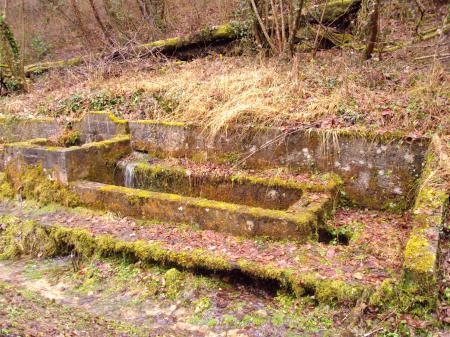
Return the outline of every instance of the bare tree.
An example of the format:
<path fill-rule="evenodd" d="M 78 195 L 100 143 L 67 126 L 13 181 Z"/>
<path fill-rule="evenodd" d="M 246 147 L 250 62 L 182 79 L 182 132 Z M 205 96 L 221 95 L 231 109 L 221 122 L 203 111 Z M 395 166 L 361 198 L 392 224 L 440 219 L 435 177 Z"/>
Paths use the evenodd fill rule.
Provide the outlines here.
<path fill-rule="evenodd" d="M 254 23 L 255 35 L 256 40 L 263 46 L 268 46 L 274 54 L 281 55 L 288 57 L 292 57 L 294 48 L 295 37 L 301 23 L 302 11 L 304 4 L 304 0 L 249 0 L 255 19 Z"/>
<path fill-rule="evenodd" d="M 371 8 L 369 13 L 368 32 L 368 36 L 367 43 L 364 55 L 364 59 L 368 60 L 371 58 L 377 42 L 378 33 L 379 29 L 379 18 L 380 4 L 381 0 L 372 0 L 371 4 Z"/>
<path fill-rule="evenodd" d="M 159 29 L 163 30 L 165 27 L 165 18 L 166 4 L 165 0 L 136 0 L 140 11 L 143 18 L 152 25 Z"/>
<path fill-rule="evenodd" d="M 74 16 L 73 20 L 70 19 L 74 24 L 76 28 L 81 34 L 87 45 L 91 45 L 92 43 L 89 32 L 88 28 L 85 25 L 82 19 L 82 14 L 77 3 L 77 0 L 70 0 L 70 2 L 74 15 Z"/>
<path fill-rule="evenodd" d="M 10 27 L 6 21 L 6 13 L 7 3 L 5 0 L 4 12 L 0 14 L 0 59 L 6 63 L 8 69 L 8 74 L 5 74 L 3 68 L 0 73 L 0 84 L 7 89 L 20 90 L 27 90 L 27 84 L 23 64 L 23 55 L 21 55 L 20 49 L 18 44 Z M 24 14 L 24 8 L 25 4 L 23 0 L 22 1 L 22 17 Z M 24 25 L 24 18 L 22 24 Z"/>
<path fill-rule="evenodd" d="M 94 0 L 88 0 L 94 16 L 96 21 L 98 24 L 102 32 L 110 46 L 114 46 L 114 41 L 111 36 L 110 29 L 107 28 L 105 23 L 103 22 L 101 18 L 98 10 L 95 4 Z"/>
<path fill-rule="evenodd" d="M 129 42 L 132 38 L 128 30 L 128 26 L 125 19 L 124 20 L 123 16 L 119 15 L 119 10 L 121 10 L 121 8 L 117 8 L 117 6 L 115 6 L 111 0 L 103 0 L 103 4 L 106 12 L 109 17 L 110 17 L 116 29 L 119 33 L 121 35 Z"/>

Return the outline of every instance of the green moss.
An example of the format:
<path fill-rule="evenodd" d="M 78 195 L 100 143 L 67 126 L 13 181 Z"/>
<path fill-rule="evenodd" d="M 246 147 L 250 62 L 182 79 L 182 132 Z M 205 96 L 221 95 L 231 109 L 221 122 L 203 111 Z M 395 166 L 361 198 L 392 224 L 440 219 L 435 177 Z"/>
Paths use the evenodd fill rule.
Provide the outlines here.
<path fill-rule="evenodd" d="M 420 273 L 428 273 L 433 272 L 436 264 L 436 252 L 432 249 L 423 229 L 415 229 L 409 239 L 405 249 L 405 267 L 410 270 Z"/>
<path fill-rule="evenodd" d="M 218 156 L 217 161 L 218 163 L 225 164 L 234 164 L 238 163 L 242 156 L 242 154 L 238 152 L 227 152 L 229 153 L 225 153 L 222 155 Z M 195 159 L 192 160 L 196 161 Z"/>
<path fill-rule="evenodd" d="M 321 280 L 316 282 L 315 287 L 315 296 L 317 300 L 321 303 L 343 304 L 344 303 L 355 303 L 360 297 L 362 293 L 362 287 L 352 286 L 348 284 L 343 281 L 337 280 Z"/>
<path fill-rule="evenodd" d="M 275 281 L 284 288 L 293 290 L 298 297 L 313 293 L 318 302 L 333 304 L 344 304 L 354 303 L 362 291 L 361 287 L 347 284 L 341 281 L 323 280 L 312 274 L 299 274 L 292 270 L 269 265 L 258 264 L 245 260 L 239 260 L 236 265 L 222 258 L 200 249 L 192 251 L 178 252 L 164 248 L 160 243 L 156 242 L 149 243 L 144 241 L 124 241 L 105 235 L 96 236 L 85 230 L 56 226 L 47 227 L 33 222 L 22 222 L 15 218 L 8 219 L 0 218 L 1 222 L 10 224 L 5 232 L 0 232 L 0 252 L 6 257 L 12 257 L 27 254 L 35 254 L 39 256 L 52 256 L 56 254 L 67 254 L 74 250 L 83 256 L 88 257 L 95 255 L 106 256 L 122 256 L 141 260 L 145 263 L 156 263 L 166 266 L 176 266 L 183 269 L 229 272 L 233 270 L 239 270 L 243 273 L 253 278 Z M 171 269 L 164 274 L 166 291 L 169 296 L 177 298 L 183 276 L 177 269 Z"/>
<path fill-rule="evenodd" d="M 10 259 L 19 257 L 23 255 L 32 255 L 42 257 L 53 256 L 58 252 L 59 248 L 55 241 L 50 238 L 48 230 L 44 227 L 40 226 L 36 226 L 34 222 L 30 221 L 21 222 L 18 218 L 8 216 L 0 217 L 0 222 L 6 226 L 5 230 L 0 232 L 0 259 Z"/>
<path fill-rule="evenodd" d="M 176 299 L 178 296 L 183 286 L 184 277 L 185 275 L 176 269 L 175 268 L 171 268 L 163 275 L 165 288 L 166 293 L 169 298 Z"/>
<path fill-rule="evenodd" d="M 426 159 L 426 163 L 422 173 L 421 182 L 413 211 L 415 223 L 405 249 L 404 256 L 405 260 L 404 265 L 403 281 L 415 284 L 420 288 L 425 295 L 429 294 L 436 285 L 436 276 L 437 250 L 439 238 L 439 232 L 444 222 L 445 211 L 448 203 L 448 195 L 438 175 L 435 174 L 437 162 L 437 156 L 435 152 L 434 146 L 430 146 Z"/>
<path fill-rule="evenodd" d="M 79 65 L 83 63 L 83 59 L 79 57 L 77 57 L 66 60 L 47 62 L 43 62 L 35 64 L 32 64 L 25 67 L 25 72 L 27 75 L 32 74 L 38 75 L 46 72 L 52 69 L 62 68 L 66 67 Z"/>
<path fill-rule="evenodd" d="M 328 174 L 320 176 L 320 179 L 327 184 L 307 183 L 299 182 L 295 180 L 291 179 L 284 179 L 280 177 L 276 177 L 264 178 L 253 176 L 245 174 L 235 174 L 230 177 L 231 181 L 237 183 L 247 183 L 255 185 L 261 185 L 269 187 L 277 187 L 293 189 L 297 189 L 301 191 L 306 190 L 314 192 L 320 192 L 332 190 L 343 184 L 341 178 L 334 174 L 328 173 Z"/>
<path fill-rule="evenodd" d="M 139 120 L 132 123 L 140 124 L 143 124 L 158 125 L 170 127 L 183 127 L 187 126 L 187 124 L 182 122 L 164 121 L 150 120 Z"/>
<path fill-rule="evenodd" d="M 60 203 L 65 206 L 74 207 L 80 204 L 79 198 L 57 181 L 50 180 L 47 173 L 43 170 L 42 166 L 27 166 L 24 164 L 18 165 L 10 164 L 6 169 L 7 178 L 14 190 L 22 197 L 26 199 L 35 199 L 41 204 L 45 205 L 53 203 Z"/>
<path fill-rule="evenodd" d="M 82 145 L 81 148 L 93 148 L 91 147 L 99 148 L 117 144 L 117 143 L 130 140 L 130 136 L 128 135 L 119 135 L 113 138 L 97 142 L 89 143 Z"/>
<path fill-rule="evenodd" d="M 204 163 L 208 161 L 208 155 L 207 151 L 197 151 L 193 153 L 192 153 L 190 158 L 193 162 L 200 163 Z"/>
<path fill-rule="evenodd" d="M 415 206 L 413 211 L 414 217 L 418 223 L 419 223 L 423 226 L 435 227 L 439 226 L 443 223 L 443 219 L 445 208 L 448 202 L 448 195 L 445 190 L 441 190 L 433 186 L 421 186 L 418 195 L 416 199 Z"/>
<path fill-rule="evenodd" d="M 383 310 L 388 310 L 400 313 L 415 314 L 413 315 L 423 316 L 432 312 L 435 310 L 436 302 L 436 292 L 435 288 L 429 288 L 423 289 L 423 286 L 417 283 L 402 278 L 402 280 L 386 279 L 382 283 L 370 296 L 368 302 L 370 306 L 379 308 Z"/>
<path fill-rule="evenodd" d="M 341 129 L 318 130 L 312 131 L 318 136 L 326 139 L 327 135 L 332 134 L 339 136 L 343 136 L 351 138 L 360 138 L 372 141 L 377 141 L 383 144 L 389 144 L 395 141 L 402 143 L 409 137 L 408 133 L 404 131 L 400 130 L 392 131 L 388 131 L 368 130 L 364 128 L 359 129 L 347 128 L 339 128 Z M 418 141 L 427 143 L 430 142 L 428 138 L 423 137 Z"/>
<path fill-rule="evenodd" d="M 155 41 L 147 44 L 143 45 L 143 47 L 148 47 L 152 48 L 159 47 L 174 47 L 178 45 L 180 43 L 181 39 L 177 37 L 175 38 L 170 38 L 168 39 Z"/>
<path fill-rule="evenodd" d="M 184 197 L 174 194 L 154 192 L 143 190 L 112 185 L 106 185 L 99 188 L 100 191 L 107 192 L 122 193 L 126 195 L 129 200 L 136 200 L 136 201 L 144 199 L 148 199 L 152 198 L 157 199 L 171 201 L 180 201 Z"/>
<path fill-rule="evenodd" d="M 419 191 L 415 201 L 414 210 L 415 217 L 422 225 L 437 226 L 441 225 L 443 218 L 443 214 L 449 198 L 448 194 L 444 187 L 443 181 L 436 172 L 438 168 L 438 156 L 435 151 L 437 151 L 432 144 L 428 150 L 426 157 L 425 164 L 420 181 Z"/>
<path fill-rule="evenodd" d="M 238 264 L 241 270 L 245 273 L 253 276 L 259 279 L 272 280 L 276 281 L 285 288 L 291 289 L 297 297 L 304 296 L 308 294 L 313 294 L 318 302 L 332 304 L 348 304 L 355 303 L 364 291 L 364 287 L 349 284 L 343 281 L 333 280 L 324 280 L 313 274 L 309 273 L 300 275 L 293 270 L 279 268 L 269 265 L 257 265 L 248 261 L 240 260 Z"/>
<path fill-rule="evenodd" d="M 78 145 L 80 145 L 81 141 L 81 135 L 79 131 L 65 130 L 65 132 L 59 137 L 58 138 L 55 143 L 59 146 L 66 147 L 70 147 Z"/>
<path fill-rule="evenodd" d="M 12 186 L 7 179 L 6 174 L 0 172 L 0 199 L 3 198 L 13 198 L 15 194 L 14 190 Z"/>
<path fill-rule="evenodd" d="M 35 148 L 48 143 L 48 140 L 45 138 L 38 138 L 30 140 L 18 142 L 7 144 L 5 144 L 5 147 L 13 147 L 26 148 L 31 147 Z"/>
<path fill-rule="evenodd" d="M 105 115 L 107 115 L 108 116 L 110 120 L 116 124 L 120 124 L 124 125 L 128 124 L 128 121 L 126 120 L 120 119 L 115 116 L 111 111 L 92 111 L 88 113 L 90 114 Z"/>

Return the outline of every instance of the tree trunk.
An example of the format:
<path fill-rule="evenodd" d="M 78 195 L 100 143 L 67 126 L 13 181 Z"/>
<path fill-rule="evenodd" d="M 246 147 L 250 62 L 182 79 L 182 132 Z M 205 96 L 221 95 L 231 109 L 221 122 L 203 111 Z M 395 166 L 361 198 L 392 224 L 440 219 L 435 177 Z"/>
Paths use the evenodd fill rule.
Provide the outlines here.
<path fill-rule="evenodd" d="M 127 41 L 131 41 L 131 37 L 127 30 L 128 30 L 128 26 L 125 23 L 119 16 L 117 12 L 117 8 L 114 7 L 111 1 L 112 0 L 103 0 L 103 4 L 106 12 L 108 16 L 112 19 L 117 30 Z"/>
<path fill-rule="evenodd" d="M 114 42 L 111 35 L 109 30 L 106 26 L 101 19 L 100 15 L 94 2 L 94 0 L 89 0 L 89 3 L 91 7 L 93 14 L 99 26 L 103 33 L 109 44 L 109 45 L 114 46 Z"/>
<path fill-rule="evenodd" d="M 22 90 L 26 90 L 26 81 L 24 69 L 21 55 L 19 47 L 15 39 L 12 31 L 10 27 L 6 22 L 3 16 L 0 14 L 0 54 L 1 58 L 6 62 L 7 66 L 10 73 L 10 79 L 8 83 L 10 83 L 10 88 L 5 89 Z M 5 73 L 2 69 L 0 72 L 1 81 L 3 84 L 6 83 L 6 78 Z"/>
<path fill-rule="evenodd" d="M 371 58 L 376 45 L 379 27 L 379 16 L 380 0 L 372 0 L 372 7 L 369 15 L 370 15 L 368 26 L 368 37 L 367 44 L 364 55 L 364 59 L 367 60 Z"/>
<path fill-rule="evenodd" d="M 78 6 L 77 1 L 78 0 L 70 0 L 70 2 L 72 9 L 74 13 L 74 20 L 76 24 L 76 29 L 78 29 L 83 37 L 87 45 L 91 46 L 91 41 L 88 30 L 85 26 L 82 20 L 82 15 Z"/>
<path fill-rule="evenodd" d="M 288 52 L 289 58 L 293 56 L 294 45 L 294 41 L 296 33 L 300 26 L 301 20 L 301 15 L 304 3 L 304 0 L 298 0 L 300 1 L 296 2 L 296 7 L 294 8 L 293 23 L 292 25 L 293 29 L 289 34 L 288 43 Z"/>

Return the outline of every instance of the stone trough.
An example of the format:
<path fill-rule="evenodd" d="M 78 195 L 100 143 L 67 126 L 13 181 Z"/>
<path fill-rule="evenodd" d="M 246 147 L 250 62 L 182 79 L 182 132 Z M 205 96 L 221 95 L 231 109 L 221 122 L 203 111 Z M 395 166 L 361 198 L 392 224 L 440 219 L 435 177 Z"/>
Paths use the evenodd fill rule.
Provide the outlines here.
<path fill-rule="evenodd" d="M 194 224 L 204 229 L 210 229 L 227 232 L 235 235 L 254 236 L 267 236 L 274 239 L 293 239 L 303 241 L 315 235 L 327 216 L 334 210 L 340 181 L 335 176 L 325 176 L 320 184 L 308 184 L 282 179 L 260 178 L 245 174 L 219 175 L 212 173 L 194 174 L 182 167 L 166 167 L 156 164 L 130 162 L 122 169 L 116 169 L 116 185 L 80 181 L 72 184 L 73 190 L 81 197 L 83 201 L 92 207 L 111 210 L 120 214 L 139 218 L 156 219 L 173 222 Z"/>
<path fill-rule="evenodd" d="M 0 121 L 0 170 L 8 169 L 19 170 L 22 165 L 40 165 L 54 179 L 66 185 L 89 207 L 113 211 L 123 216 L 195 225 L 201 228 L 225 232 L 240 236 L 264 236 L 274 239 L 304 241 L 311 239 L 327 241 L 324 237 L 332 235 L 326 226 L 327 219 L 332 216 L 338 202 L 345 202 L 352 206 L 401 212 L 413 208 L 414 219 L 413 230 L 404 253 L 405 262 L 402 273 L 406 281 L 418 282 L 425 290 L 435 289 L 437 252 L 439 241 L 439 229 L 444 223 L 448 200 L 448 193 L 428 186 L 419 187 L 433 167 L 433 152 L 428 138 L 414 138 L 396 134 L 340 131 L 296 130 L 291 132 L 270 128 L 251 128 L 245 132 L 239 127 L 232 128 L 211 140 L 206 137 L 199 126 L 151 121 L 129 121 L 119 120 L 109 113 L 96 112 L 88 114 L 81 120 L 73 120 L 67 126 L 52 120 L 28 121 L 18 120 Z M 54 138 L 68 129 L 79 132 L 80 145 L 64 147 L 55 145 Z M 190 164 L 224 164 L 228 169 L 224 171 L 192 171 Z M 264 170 L 269 168 L 296 174 L 292 175 L 264 175 Z M 306 182 L 288 178 L 308 172 Z"/>
<path fill-rule="evenodd" d="M 181 167 L 172 168 L 149 164 L 148 162 L 156 159 L 149 156 L 147 161 L 139 162 L 129 162 L 124 168 L 121 159 L 132 152 L 129 135 L 125 134 L 124 122 L 113 118 L 109 114 L 93 113 L 77 123 L 75 127 L 80 131 L 81 146 L 57 147 L 51 139 L 46 138 L 6 144 L 4 148 L 4 166 L 19 165 L 40 165 L 57 180 L 64 184 L 68 184 L 81 199 L 84 204 L 92 207 L 113 211 L 125 216 L 198 225 L 200 228 L 228 232 L 236 235 L 253 236 L 267 236 L 274 239 L 293 239 L 303 241 L 316 235 L 325 218 L 334 210 L 340 181 L 333 175 L 324 176 L 323 182 L 309 184 L 286 180 L 256 177 L 246 174 L 232 174 L 224 175 L 208 174 L 200 176 Z"/>
<path fill-rule="evenodd" d="M 40 165 L 51 173 L 53 178 L 65 184 L 78 179 L 90 179 L 99 180 L 107 182 L 113 180 L 112 170 L 119 159 L 130 152 L 129 141 L 129 136 L 125 135 L 121 135 L 110 139 L 66 148 L 52 146 L 52 143 L 46 139 L 36 139 L 24 142 L 14 143 L 5 145 L 4 150 L 4 158 L 5 166 L 12 165 Z"/>

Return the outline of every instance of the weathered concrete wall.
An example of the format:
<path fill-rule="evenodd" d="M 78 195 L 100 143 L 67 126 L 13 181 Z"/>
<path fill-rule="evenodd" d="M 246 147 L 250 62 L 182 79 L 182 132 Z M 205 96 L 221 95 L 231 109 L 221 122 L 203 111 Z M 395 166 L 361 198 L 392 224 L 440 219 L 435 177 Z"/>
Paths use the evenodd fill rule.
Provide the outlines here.
<path fill-rule="evenodd" d="M 278 129 L 247 129 L 237 128 L 231 129 L 212 140 L 207 139 L 198 127 L 176 123 L 157 123 L 149 121 L 129 122 L 133 149 L 145 151 L 155 155 L 165 155 L 222 161 L 228 158 L 242 158 L 242 164 L 249 167 L 268 166 L 287 166 L 294 170 L 305 171 L 335 172 L 343 178 L 345 192 L 348 198 L 357 205 L 377 209 L 404 209 L 410 207 L 415 195 L 415 182 L 421 173 L 425 153 L 429 143 L 429 139 L 415 139 L 387 134 L 368 134 L 353 132 L 326 132 L 303 130 L 284 132 Z"/>
<path fill-rule="evenodd" d="M 64 125 L 53 119 L 30 119 L 9 118 L 5 119 L 0 119 L 0 143 L 6 143 L 23 141 L 38 138 L 48 138 L 56 135 L 62 132 Z"/>
<path fill-rule="evenodd" d="M 437 292 L 436 283 L 438 279 L 438 251 L 440 235 L 443 227 L 445 227 L 448 214 L 449 196 L 448 191 L 445 187 L 445 183 L 439 175 L 434 173 L 438 167 L 439 149 L 436 148 L 436 144 L 432 144 L 427 155 L 426 163 L 419 188 L 419 192 L 414 204 L 413 213 L 413 228 L 404 252 L 404 270 L 403 277 L 406 282 L 411 282 L 420 284 L 420 291 L 437 297 Z"/>
<path fill-rule="evenodd" d="M 249 206 L 283 210 L 293 205 L 310 186 L 294 182 L 264 178 L 260 178 L 242 174 L 233 175 L 221 173 L 192 172 L 180 166 L 176 167 L 165 167 L 158 164 L 153 165 L 138 161 L 121 163 L 116 171 L 115 178 L 116 185 L 125 186 L 126 166 L 132 164 L 133 180 L 129 187 L 154 191 L 158 191 L 225 202 L 245 205 Z M 310 189 L 329 190 L 336 190 L 338 183 L 331 179 L 329 183 L 325 186 L 321 184 L 317 186 L 312 185 Z"/>
<path fill-rule="evenodd" d="M 4 165 L 6 166 L 13 162 L 19 165 L 23 162 L 28 165 L 42 165 L 43 168 L 48 170 L 53 173 L 53 178 L 58 180 L 63 183 L 67 183 L 74 180 L 83 179 L 89 179 L 104 182 L 113 182 L 114 178 L 114 168 L 118 160 L 122 157 L 128 155 L 131 151 L 128 136 L 119 136 L 110 140 L 86 144 L 86 145 L 67 148 L 61 148 L 49 147 L 40 144 L 43 140 L 38 140 L 18 143 L 6 144 L 4 150 Z"/>
<path fill-rule="evenodd" d="M 128 122 L 124 120 L 119 120 L 111 112 L 92 112 L 87 114 L 79 121 L 73 121 L 73 129 L 80 132 L 82 143 L 97 142 L 113 138 L 119 135 L 128 133 Z"/>
<path fill-rule="evenodd" d="M 80 120 L 75 120 L 68 123 L 59 122 L 53 119 L 20 119 L 16 118 L 0 119 L 0 171 L 5 169 L 5 155 L 2 144 L 18 142 L 22 142 L 34 139 L 54 138 L 62 134 L 65 128 L 71 125 L 72 129 L 80 132 L 81 140 L 82 143 L 98 142 L 111 139 L 117 136 L 128 134 L 128 121 L 116 119 L 113 114 L 109 112 L 92 112 L 87 114 Z M 52 154 L 46 153 L 45 149 L 33 149 L 29 151 L 22 150 L 20 150 L 26 152 L 27 157 L 30 162 L 39 160 L 43 162 L 48 161 L 56 166 L 59 171 L 66 171 L 58 162 L 63 159 L 55 159 L 60 157 L 59 151 Z M 86 167 L 75 160 L 72 161 L 81 167 L 72 171 L 86 170 Z M 72 158 L 70 154 L 76 152 L 72 150 L 64 152 L 68 159 Z M 83 160 L 84 156 L 79 159 Z"/>
<path fill-rule="evenodd" d="M 311 204 L 304 208 L 300 207 L 290 212 L 286 211 L 264 209 L 184 196 L 125 188 L 113 185 L 108 185 L 86 181 L 79 181 L 71 184 L 71 188 L 87 206 L 109 210 L 125 216 L 182 223 L 195 224 L 202 228 L 231 233 L 235 235 L 252 236 L 267 236 L 273 239 L 293 239 L 304 241 L 311 237 L 317 229 L 320 216 L 329 205 L 330 196 L 324 193 L 321 201 Z"/>

